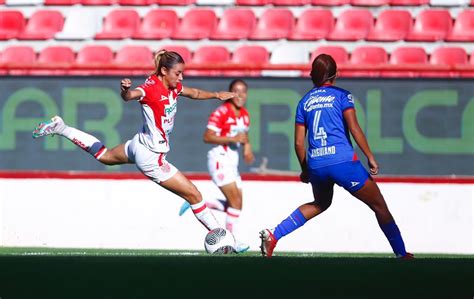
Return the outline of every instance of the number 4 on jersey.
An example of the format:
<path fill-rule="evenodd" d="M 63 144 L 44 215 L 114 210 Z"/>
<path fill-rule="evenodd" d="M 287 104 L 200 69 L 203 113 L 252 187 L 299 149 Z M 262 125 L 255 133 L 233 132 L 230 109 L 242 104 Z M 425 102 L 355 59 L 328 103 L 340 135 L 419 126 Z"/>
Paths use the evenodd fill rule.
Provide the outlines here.
<path fill-rule="evenodd" d="M 321 146 L 326 146 L 327 144 L 327 134 L 324 129 L 324 127 L 319 127 L 319 123 L 321 115 L 322 110 L 316 110 L 315 113 L 314 121 L 313 122 L 313 130 L 314 134 L 313 136 L 314 140 L 316 140 L 320 139 L 321 141 Z"/>

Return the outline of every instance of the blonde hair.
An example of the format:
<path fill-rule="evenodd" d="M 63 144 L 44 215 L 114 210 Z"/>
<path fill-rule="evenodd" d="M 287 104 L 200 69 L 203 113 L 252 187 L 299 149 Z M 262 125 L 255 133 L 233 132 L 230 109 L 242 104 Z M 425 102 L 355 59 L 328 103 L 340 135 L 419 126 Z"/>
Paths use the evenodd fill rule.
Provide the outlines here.
<path fill-rule="evenodd" d="M 158 51 L 154 56 L 155 71 L 151 74 L 153 75 L 157 75 L 157 76 L 161 74 L 161 68 L 164 67 L 167 69 L 170 69 L 174 67 L 174 65 L 181 63 L 183 64 L 185 63 L 181 55 L 176 52 L 172 51 L 168 51 L 165 49 L 161 49 L 163 50 Z"/>

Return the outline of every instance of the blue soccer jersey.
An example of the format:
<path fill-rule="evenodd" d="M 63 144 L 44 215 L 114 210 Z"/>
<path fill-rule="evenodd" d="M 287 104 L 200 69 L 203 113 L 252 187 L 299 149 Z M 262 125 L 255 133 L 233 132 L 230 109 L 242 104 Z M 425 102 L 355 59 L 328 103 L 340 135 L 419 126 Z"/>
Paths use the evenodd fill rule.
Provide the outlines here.
<path fill-rule="evenodd" d="M 315 169 L 326 166 L 355 160 L 354 150 L 350 140 L 348 128 L 343 116 L 343 110 L 354 108 L 354 101 L 352 95 L 346 90 L 333 86 L 323 86 L 318 88 L 316 87 L 309 91 L 300 101 L 297 108 L 295 121 L 297 125 L 304 125 L 307 131 L 308 146 L 307 153 L 307 164 L 309 169 Z"/>

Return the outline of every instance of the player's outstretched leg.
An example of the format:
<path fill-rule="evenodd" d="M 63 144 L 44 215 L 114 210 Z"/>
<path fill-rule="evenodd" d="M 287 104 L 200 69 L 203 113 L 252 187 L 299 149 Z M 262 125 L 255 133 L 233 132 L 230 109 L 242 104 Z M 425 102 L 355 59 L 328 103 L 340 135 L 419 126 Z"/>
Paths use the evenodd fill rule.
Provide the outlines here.
<path fill-rule="evenodd" d="M 50 135 L 52 136 L 57 135 L 63 136 L 93 156 L 100 161 L 101 157 L 107 152 L 107 149 L 102 142 L 95 137 L 89 134 L 72 127 L 67 126 L 63 120 L 60 116 L 55 116 L 50 120 L 39 123 L 32 133 L 32 138 L 37 138 Z"/>

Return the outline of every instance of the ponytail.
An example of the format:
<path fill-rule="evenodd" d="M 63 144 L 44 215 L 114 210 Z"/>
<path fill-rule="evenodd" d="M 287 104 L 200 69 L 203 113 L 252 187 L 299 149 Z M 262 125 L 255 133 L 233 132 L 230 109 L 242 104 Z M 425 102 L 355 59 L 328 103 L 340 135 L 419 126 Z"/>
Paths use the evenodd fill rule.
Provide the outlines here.
<path fill-rule="evenodd" d="M 318 87 L 322 86 L 325 82 L 329 81 L 333 82 L 336 77 L 337 73 L 337 66 L 335 61 L 330 55 L 324 54 L 319 54 L 314 60 L 312 64 L 312 69 L 310 74 L 314 85 Z"/>

